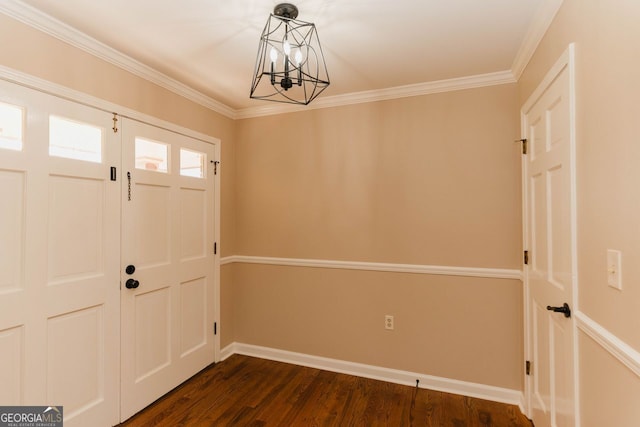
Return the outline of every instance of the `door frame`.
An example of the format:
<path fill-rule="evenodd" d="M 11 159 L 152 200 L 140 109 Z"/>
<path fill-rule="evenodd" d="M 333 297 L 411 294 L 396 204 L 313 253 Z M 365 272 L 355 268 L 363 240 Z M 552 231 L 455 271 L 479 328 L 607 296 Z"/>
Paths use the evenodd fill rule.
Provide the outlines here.
<path fill-rule="evenodd" d="M 574 382 L 574 407 L 576 427 L 580 426 L 579 361 L 579 339 L 577 323 L 575 317 L 579 310 L 578 286 L 577 249 L 576 149 L 576 120 L 575 43 L 571 43 L 552 66 L 521 108 L 521 138 L 526 138 L 526 115 L 563 70 L 567 69 L 569 76 L 569 94 L 570 158 L 570 177 L 571 195 L 570 210 L 572 267 L 572 292 L 571 309 L 574 314 L 571 328 L 574 350 L 573 370 Z M 531 344 L 533 324 L 530 309 L 530 286 L 527 265 L 523 265 L 524 353 L 526 361 L 533 361 L 532 369 L 536 368 L 533 360 L 533 351 Z M 527 179 L 528 167 L 526 153 L 521 156 L 521 167 L 523 223 L 523 251 L 529 248 L 528 236 L 529 232 L 529 191 Z M 533 377 L 524 373 L 524 402 L 525 416 L 532 418 L 532 403 Z"/>
<path fill-rule="evenodd" d="M 0 80 L 38 91 L 53 96 L 112 114 L 114 119 L 114 127 L 119 127 L 118 117 L 125 117 L 208 143 L 214 145 L 214 157 L 213 161 L 217 161 L 217 173 L 214 178 L 214 240 L 217 244 L 217 252 L 214 256 L 213 276 L 214 280 L 213 290 L 214 302 L 214 321 L 217 325 L 217 332 L 214 336 L 214 352 L 213 359 L 214 363 L 219 362 L 221 357 L 220 346 L 220 330 L 221 326 L 220 301 L 220 274 L 221 242 L 220 226 L 221 198 L 220 194 L 221 184 L 221 161 L 222 143 L 220 139 L 155 117 L 105 100 L 71 88 L 4 66 L 0 64 Z M 119 180 L 123 179 L 122 168 L 119 164 L 117 175 Z M 120 378 L 118 378 L 118 390 L 120 387 Z"/>

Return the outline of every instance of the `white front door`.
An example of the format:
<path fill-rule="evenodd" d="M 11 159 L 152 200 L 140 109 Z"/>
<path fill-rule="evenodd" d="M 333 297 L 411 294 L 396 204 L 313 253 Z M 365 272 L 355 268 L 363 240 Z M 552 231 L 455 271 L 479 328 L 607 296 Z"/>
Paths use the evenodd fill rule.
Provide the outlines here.
<path fill-rule="evenodd" d="M 214 145 L 131 120 L 122 119 L 123 140 L 122 239 L 122 318 L 121 322 L 122 348 L 121 419 L 125 420 L 214 361 L 214 163 Z"/>
<path fill-rule="evenodd" d="M 525 280 L 527 285 L 528 353 L 532 363 L 531 376 L 528 382 L 528 394 L 532 419 L 536 427 L 572 427 L 576 425 L 574 356 L 575 348 L 575 326 L 569 310 L 574 308 L 574 291 L 576 283 L 575 160 L 575 149 L 573 125 L 572 50 L 570 48 L 547 77 L 523 109 L 523 130 L 529 150 L 524 157 L 524 179 L 526 212 L 525 239 L 529 255 L 528 265 L 525 269 Z"/>
<path fill-rule="evenodd" d="M 0 80 L 0 356 L 0 404 L 5 405 L 64 405 L 64 423 L 67 427 L 110 425 L 118 422 L 119 388 L 119 343 L 120 183 L 111 180 L 111 167 L 120 163 L 120 143 L 110 128 L 111 118 L 108 114 L 5 82 Z"/>

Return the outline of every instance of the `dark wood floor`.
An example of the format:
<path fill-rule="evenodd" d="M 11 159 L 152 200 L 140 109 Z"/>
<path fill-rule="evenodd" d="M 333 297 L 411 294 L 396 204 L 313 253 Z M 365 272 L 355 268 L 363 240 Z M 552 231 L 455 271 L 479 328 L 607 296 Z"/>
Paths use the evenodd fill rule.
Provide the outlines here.
<path fill-rule="evenodd" d="M 234 355 L 226 360 L 206 369 L 124 423 L 122 427 L 161 426 L 365 426 L 510 427 L 532 427 L 530 423 L 515 406 L 389 383 L 239 355 Z"/>

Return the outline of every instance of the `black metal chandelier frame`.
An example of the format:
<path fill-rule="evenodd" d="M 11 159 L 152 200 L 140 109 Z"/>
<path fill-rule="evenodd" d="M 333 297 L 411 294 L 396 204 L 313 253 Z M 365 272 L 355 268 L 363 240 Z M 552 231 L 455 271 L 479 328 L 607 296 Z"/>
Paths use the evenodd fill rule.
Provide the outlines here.
<path fill-rule="evenodd" d="M 298 14 L 297 7 L 287 2 L 276 6 L 269 18 L 261 35 L 250 97 L 256 99 L 260 99 L 278 102 L 307 105 L 328 87 L 330 83 L 323 54 L 314 23 L 295 20 Z"/>

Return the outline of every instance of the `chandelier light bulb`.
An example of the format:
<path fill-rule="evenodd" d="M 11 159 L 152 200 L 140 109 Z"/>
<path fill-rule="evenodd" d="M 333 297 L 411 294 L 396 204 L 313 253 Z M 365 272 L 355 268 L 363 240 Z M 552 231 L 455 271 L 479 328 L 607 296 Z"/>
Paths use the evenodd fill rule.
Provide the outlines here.
<path fill-rule="evenodd" d="M 270 58 L 272 63 L 275 63 L 277 59 L 278 55 L 277 50 L 273 47 L 272 46 L 270 53 Z"/>
<path fill-rule="evenodd" d="M 299 67 L 302 61 L 302 52 L 299 50 L 297 50 L 295 54 L 295 57 L 296 65 Z"/>
<path fill-rule="evenodd" d="M 286 56 L 290 55 L 291 49 L 291 47 L 288 41 L 286 39 L 283 43 L 283 50 Z"/>

